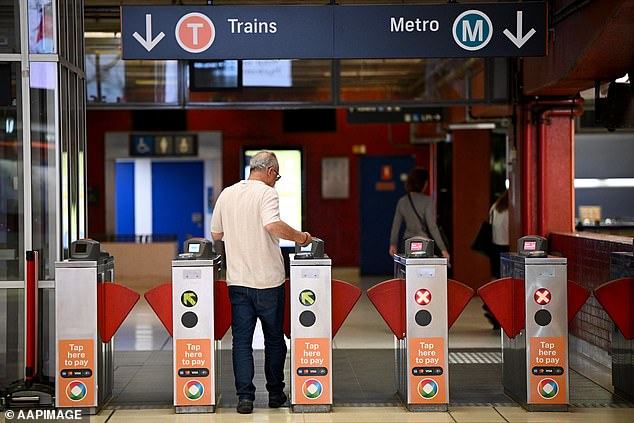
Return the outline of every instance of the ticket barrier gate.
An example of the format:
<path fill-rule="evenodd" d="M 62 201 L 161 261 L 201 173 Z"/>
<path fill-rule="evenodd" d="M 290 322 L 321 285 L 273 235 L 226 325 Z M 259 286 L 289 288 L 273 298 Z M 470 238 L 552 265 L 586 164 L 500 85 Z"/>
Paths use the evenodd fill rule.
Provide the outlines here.
<path fill-rule="evenodd" d="M 83 409 L 86 414 L 94 414 L 111 398 L 113 385 L 113 345 L 110 341 L 121 324 L 138 300 L 140 296 L 135 292 L 114 282 L 114 258 L 105 251 L 101 251 L 99 242 L 87 238 L 71 243 L 70 259 L 55 263 L 55 321 L 56 345 L 55 407 L 69 407 Z"/>
<path fill-rule="evenodd" d="M 616 393 L 622 396 L 634 401 L 634 254 L 630 252 L 615 252 L 610 254 L 610 273 L 613 280 L 602 285 L 594 290 L 594 295 L 613 321 L 615 325 L 612 337 L 611 351 L 612 361 L 612 382 Z"/>
<path fill-rule="evenodd" d="M 144 296 L 174 340 L 173 355 L 174 389 L 173 403 L 176 413 L 199 413 L 214 412 L 219 401 L 219 396 L 217 388 L 219 361 L 216 341 L 221 340 L 231 324 L 231 310 L 226 282 L 217 279 L 221 268 L 221 257 L 214 252 L 211 241 L 200 238 L 191 238 L 184 243 L 184 253 L 172 262 L 172 282 L 158 286 L 146 292 Z"/>
<path fill-rule="evenodd" d="M 473 295 L 473 289 L 459 282 L 447 279 L 447 259 L 434 257 L 434 241 L 426 238 L 411 238 L 406 241 L 404 254 L 398 254 L 394 256 L 395 279 L 385 281 L 369 289 L 367 295 L 395 335 L 396 380 L 399 395 L 410 411 L 447 411 L 449 402 L 448 331 Z"/>
<path fill-rule="evenodd" d="M 296 245 L 295 254 L 290 254 L 290 283 L 286 284 L 286 298 L 287 306 L 285 318 L 284 331 L 291 341 L 291 411 L 296 412 L 330 412 L 333 401 L 332 366 L 332 339 L 336 334 L 347 316 L 361 295 L 361 289 L 348 283 L 331 279 L 331 260 L 324 252 L 324 244 L 321 239 L 313 238 L 313 243 L 303 249 Z"/>
<path fill-rule="evenodd" d="M 502 327 L 503 371 L 503 382 L 505 393 L 529 411 L 567 411 L 569 402 L 568 333 L 568 324 L 589 296 L 588 290 L 567 280 L 567 258 L 547 256 L 547 239 L 535 236 L 525 236 L 518 241 L 518 253 L 503 254 L 501 260 L 501 271 L 504 278 L 488 283 L 479 289 L 478 293 Z"/>

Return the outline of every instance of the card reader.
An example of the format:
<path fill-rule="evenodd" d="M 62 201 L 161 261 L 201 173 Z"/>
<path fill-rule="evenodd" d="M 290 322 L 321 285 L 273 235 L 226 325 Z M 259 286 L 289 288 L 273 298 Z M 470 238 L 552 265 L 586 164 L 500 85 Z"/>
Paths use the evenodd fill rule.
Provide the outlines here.
<path fill-rule="evenodd" d="M 298 244 L 295 245 L 295 259 L 319 259 L 325 257 L 324 246 L 324 241 L 319 238 L 312 238 L 312 243 L 304 247 L 302 247 Z"/>
<path fill-rule="evenodd" d="M 543 258 L 547 257 L 547 239 L 543 237 L 539 236 L 526 236 L 518 239 L 518 254 L 523 257 L 534 258 Z"/>
<path fill-rule="evenodd" d="M 100 246 L 100 242 L 90 239 L 79 239 L 71 243 L 70 252 L 70 260 L 77 260 L 96 261 L 100 259 L 101 255 Z"/>
<path fill-rule="evenodd" d="M 215 255 L 213 249 L 213 245 L 212 241 L 202 238 L 191 238 L 186 240 L 184 244 L 184 253 L 178 255 L 178 259 L 184 260 L 213 259 Z"/>
<path fill-rule="evenodd" d="M 405 240 L 405 258 L 429 258 L 434 257 L 434 241 L 431 239 L 420 237 L 415 237 Z"/>

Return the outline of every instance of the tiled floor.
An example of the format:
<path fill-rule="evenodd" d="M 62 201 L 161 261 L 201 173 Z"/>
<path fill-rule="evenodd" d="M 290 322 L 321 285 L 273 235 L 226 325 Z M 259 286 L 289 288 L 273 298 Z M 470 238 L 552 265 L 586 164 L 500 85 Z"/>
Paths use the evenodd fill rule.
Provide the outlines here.
<path fill-rule="evenodd" d="M 254 415 L 238 415 L 233 407 L 231 364 L 230 356 L 231 338 L 230 331 L 223 340 L 221 390 L 225 392 L 216 414 L 176 415 L 171 406 L 171 367 L 172 339 L 147 304 L 141 300 L 116 336 L 115 377 L 114 398 L 99 415 L 90 419 L 99 423 L 138 422 L 350 422 L 627 422 L 634 422 L 634 406 L 613 396 L 611 392 L 600 387 L 596 380 L 606 380 L 604 367 L 583 366 L 584 370 L 601 374 L 602 378 L 587 378 L 571 370 L 571 401 L 573 405 L 568 413 L 527 413 L 503 394 L 499 383 L 487 383 L 486 380 L 499 380 L 499 360 L 500 332 L 492 330 L 484 317 L 479 299 L 473 299 L 450 331 L 449 342 L 451 366 L 450 370 L 452 403 L 447 413 L 411 413 L 404 410 L 394 393 L 393 382 L 393 336 L 366 296 L 362 296 L 334 340 L 333 373 L 355 375 L 356 382 L 346 381 L 344 377 L 335 380 L 335 405 L 331 414 L 293 414 L 286 408 L 275 410 L 268 409 L 264 392 L 258 392 Z M 389 277 L 360 277 L 355 269 L 333 269 L 333 277 L 357 284 L 364 290 Z M 261 365 L 256 364 L 256 385 L 263 384 Z M 261 350 L 263 342 L 261 335 L 254 338 L 254 347 Z M 366 374 L 372 376 L 373 372 L 381 384 L 363 379 Z M 465 364 L 471 358 L 485 363 Z M 483 352 L 477 356 L 469 351 Z"/>

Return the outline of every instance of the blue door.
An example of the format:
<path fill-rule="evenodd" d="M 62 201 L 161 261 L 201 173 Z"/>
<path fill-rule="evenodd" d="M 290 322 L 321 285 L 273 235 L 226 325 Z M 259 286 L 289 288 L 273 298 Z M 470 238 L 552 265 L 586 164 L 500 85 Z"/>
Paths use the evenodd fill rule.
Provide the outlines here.
<path fill-rule="evenodd" d="M 152 162 L 152 217 L 153 235 L 165 235 L 174 234 L 178 235 L 179 249 L 182 249 L 183 242 L 190 237 L 204 237 L 204 166 L 202 161 L 188 161 L 166 162 Z"/>
<path fill-rule="evenodd" d="M 135 235 L 135 217 L 134 162 L 116 162 L 115 167 L 115 209 L 116 223 L 115 230 L 117 235 Z"/>
<path fill-rule="evenodd" d="M 363 275 L 387 275 L 393 273 L 393 261 L 388 252 L 391 226 L 398 199 L 406 193 L 404 186 L 400 176 L 407 173 L 415 164 L 414 156 L 383 156 L 381 157 L 361 157 L 359 185 L 360 193 L 360 270 Z"/>

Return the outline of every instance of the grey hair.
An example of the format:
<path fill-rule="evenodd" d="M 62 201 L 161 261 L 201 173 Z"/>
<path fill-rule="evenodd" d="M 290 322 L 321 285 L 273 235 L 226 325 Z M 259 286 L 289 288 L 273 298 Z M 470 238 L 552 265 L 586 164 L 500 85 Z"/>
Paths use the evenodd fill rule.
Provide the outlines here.
<path fill-rule="evenodd" d="M 272 167 L 275 169 L 279 169 L 279 164 L 276 156 L 273 152 L 267 151 L 260 151 L 254 156 L 250 159 L 250 167 L 251 171 L 260 171 L 265 170 L 270 167 Z"/>

